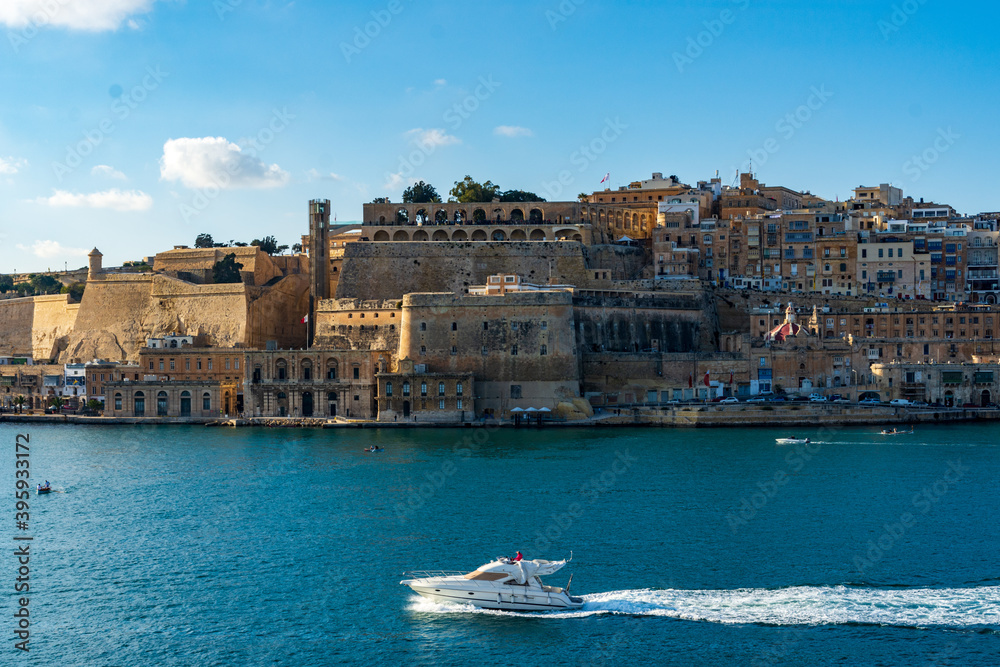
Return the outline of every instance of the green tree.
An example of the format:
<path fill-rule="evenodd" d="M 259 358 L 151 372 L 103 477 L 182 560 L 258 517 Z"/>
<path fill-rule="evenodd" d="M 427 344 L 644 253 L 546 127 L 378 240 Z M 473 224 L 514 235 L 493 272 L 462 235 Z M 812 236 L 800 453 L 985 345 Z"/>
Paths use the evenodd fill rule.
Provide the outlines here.
<path fill-rule="evenodd" d="M 481 184 L 473 180 L 468 174 L 462 181 L 456 181 L 454 186 L 449 194 L 458 202 L 463 203 L 474 203 L 489 202 L 498 197 L 501 191 L 500 187 L 488 181 Z"/>
<path fill-rule="evenodd" d="M 65 400 L 60 396 L 56 395 L 57 396 L 52 396 L 49 400 L 49 406 L 54 408 L 60 411 L 65 404 Z"/>
<path fill-rule="evenodd" d="M 88 410 L 95 411 L 103 411 L 104 407 L 104 403 L 96 399 L 92 399 L 87 402 L 86 406 Z"/>
<path fill-rule="evenodd" d="M 279 252 L 277 242 L 274 236 L 267 236 L 262 239 L 255 239 L 251 242 L 251 246 L 259 247 L 264 252 L 270 255 L 276 254 Z"/>
<path fill-rule="evenodd" d="M 374 204 L 387 204 L 391 203 L 389 199 L 386 197 L 378 197 L 373 199 L 371 203 Z"/>
<path fill-rule="evenodd" d="M 86 282 L 75 282 L 70 285 L 61 287 L 61 293 L 69 294 L 71 299 L 76 302 L 80 302 L 82 298 L 86 286 Z"/>
<path fill-rule="evenodd" d="M 59 293 L 62 288 L 62 284 L 56 279 L 51 276 L 42 274 L 30 274 L 29 281 L 36 294 L 50 294 Z"/>
<path fill-rule="evenodd" d="M 21 412 L 23 410 L 23 406 L 27 399 L 22 395 L 18 395 L 13 399 L 13 403 L 17 408 L 18 412 Z"/>
<path fill-rule="evenodd" d="M 292 252 L 296 254 L 298 254 L 302 253 L 302 244 L 300 243 L 296 243 L 292 245 Z"/>
<path fill-rule="evenodd" d="M 546 200 L 535 193 L 521 190 L 508 190 L 500 194 L 500 202 L 545 202 Z"/>
<path fill-rule="evenodd" d="M 18 293 L 22 296 L 30 296 L 35 293 L 33 288 L 30 283 L 26 282 L 22 282 L 15 285 L 14 291 Z"/>
<path fill-rule="evenodd" d="M 0 295 L 14 290 L 14 285 L 12 277 L 8 275 L 0 275 Z"/>
<path fill-rule="evenodd" d="M 195 242 L 195 248 L 209 248 L 216 247 L 212 236 L 206 233 L 202 233 L 197 236 Z"/>
<path fill-rule="evenodd" d="M 428 184 L 423 181 L 419 181 L 418 183 L 414 184 L 405 190 L 403 194 L 403 203 L 434 203 L 441 202 L 441 199 L 433 185 Z"/>
<path fill-rule="evenodd" d="M 235 253 L 230 253 L 213 265 L 213 280 L 215 284 L 234 283 L 238 283 L 242 281 L 240 271 L 243 267 L 243 264 L 236 262 L 236 257 Z"/>

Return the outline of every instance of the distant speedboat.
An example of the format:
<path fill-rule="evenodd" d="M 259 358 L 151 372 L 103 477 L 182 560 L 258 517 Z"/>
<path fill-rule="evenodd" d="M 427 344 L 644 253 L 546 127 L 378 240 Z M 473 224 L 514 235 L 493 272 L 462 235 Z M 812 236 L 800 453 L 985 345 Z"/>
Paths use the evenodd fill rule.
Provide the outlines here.
<path fill-rule="evenodd" d="M 913 434 L 914 432 L 913 427 L 908 431 L 903 431 L 895 429 L 896 428 L 890 429 L 881 429 L 881 435 L 894 435 Z"/>
<path fill-rule="evenodd" d="M 41 495 L 42 494 L 47 494 L 51 492 L 51 485 L 47 482 L 44 484 L 37 484 L 37 494 Z"/>
<path fill-rule="evenodd" d="M 806 444 L 810 444 L 811 442 L 809 438 L 787 437 L 789 438 L 777 438 L 775 442 L 779 445 L 787 445 Z"/>
<path fill-rule="evenodd" d="M 370 447 L 363 450 L 367 453 L 375 453 L 384 451 L 384 448 L 373 446 Z"/>
<path fill-rule="evenodd" d="M 422 596 L 439 603 L 452 604 L 468 603 L 478 608 L 512 611 L 550 611 L 582 608 L 584 602 L 582 598 L 570 596 L 569 589 L 572 579 L 565 589 L 544 585 L 539 577 L 555 573 L 569 561 L 527 560 L 515 561 L 505 558 L 499 558 L 469 573 L 457 571 L 417 571 L 403 574 L 410 577 L 399 582 Z"/>

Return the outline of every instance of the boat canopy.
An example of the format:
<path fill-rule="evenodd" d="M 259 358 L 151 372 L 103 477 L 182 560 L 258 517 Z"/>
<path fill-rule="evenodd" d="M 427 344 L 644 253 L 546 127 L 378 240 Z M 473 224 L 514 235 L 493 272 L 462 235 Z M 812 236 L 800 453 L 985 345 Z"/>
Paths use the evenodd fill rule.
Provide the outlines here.
<path fill-rule="evenodd" d="M 501 581 L 512 577 L 519 584 L 525 584 L 532 578 L 538 576 L 546 576 L 556 572 L 566 565 L 566 560 L 557 561 L 539 560 L 523 560 L 518 562 L 497 560 L 483 565 L 473 572 L 465 575 L 466 580 Z"/>

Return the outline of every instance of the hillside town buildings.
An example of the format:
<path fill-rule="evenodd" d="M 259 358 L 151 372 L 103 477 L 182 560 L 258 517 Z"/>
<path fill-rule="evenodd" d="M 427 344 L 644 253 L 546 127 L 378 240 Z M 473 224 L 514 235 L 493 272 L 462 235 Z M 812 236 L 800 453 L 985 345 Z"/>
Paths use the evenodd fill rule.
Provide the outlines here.
<path fill-rule="evenodd" d="M 950 205 L 916 200 L 891 184 L 859 186 L 850 201 L 831 201 L 744 173 L 730 186 L 714 178 L 691 185 L 656 172 L 650 178 L 583 196 L 576 202 L 366 203 L 361 225 L 331 224 L 329 200 L 309 201 L 300 254 L 271 256 L 257 247 L 172 248 L 149 258 L 151 271 L 105 269 L 97 248 L 90 255 L 83 298 L 75 303 L 68 294 L 0 300 L 0 409 L 45 410 L 58 396 L 65 411 L 97 410 L 119 418 L 218 419 L 232 416 L 459 424 L 533 414 L 553 419 L 584 418 L 589 410 L 733 396 L 745 398 L 773 393 L 838 395 L 850 401 L 867 394 L 950 405 L 987 405 L 996 403 L 999 359 L 994 340 L 1000 322 L 997 212 L 961 217 Z M 240 265 L 238 283 L 214 284 L 214 266 L 230 253 Z"/>

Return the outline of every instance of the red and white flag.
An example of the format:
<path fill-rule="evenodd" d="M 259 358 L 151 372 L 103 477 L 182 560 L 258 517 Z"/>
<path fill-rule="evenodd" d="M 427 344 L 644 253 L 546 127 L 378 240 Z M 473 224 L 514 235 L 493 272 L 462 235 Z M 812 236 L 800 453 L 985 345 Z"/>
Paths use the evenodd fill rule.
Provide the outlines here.
<path fill-rule="evenodd" d="M 302 323 L 308 323 L 309 317 L 309 315 L 307 314 L 299 321 Z"/>
<path fill-rule="evenodd" d="M 709 371 L 706 371 L 704 378 L 704 385 L 707 387 L 711 386 L 710 385 L 710 375 Z"/>
<path fill-rule="evenodd" d="M 602 184 L 608 181 L 609 181 L 610 176 L 610 172 L 608 172 L 601 181 Z"/>

